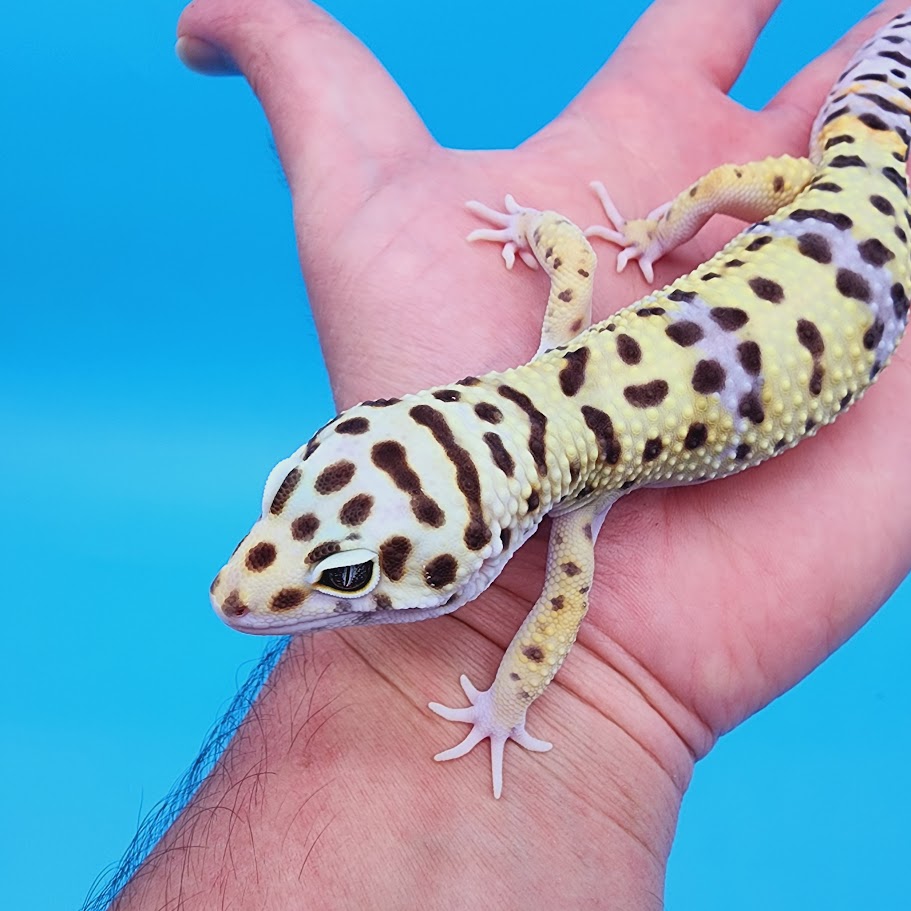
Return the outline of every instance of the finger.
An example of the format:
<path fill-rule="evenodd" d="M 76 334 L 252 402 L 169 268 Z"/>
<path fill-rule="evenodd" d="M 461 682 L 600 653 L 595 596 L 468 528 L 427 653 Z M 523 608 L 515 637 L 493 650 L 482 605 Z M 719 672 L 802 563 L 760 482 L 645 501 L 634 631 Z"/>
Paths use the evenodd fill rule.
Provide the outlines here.
<path fill-rule="evenodd" d="M 676 70 L 682 69 L 727 92 L 742 70 L 760 33 L 781 0 L 750 0 L 733 3 L 729 0 L 655 0 L 618 49 L 615 59 L 644 72 L 667 72 L 669 64 Z"/>
<path fill-rule="evenodd" d="M 178 24 L 179 55 L 193 68 L 210 73 L 224 73 L 236 68 L 245 76 L 262 103 L 273 130 L 275 141 L 293 191 L 297 195 L 305 184 L 324 193 L 334 206 L 361 198 L 383 175 L 375 164 L 401 162 L 403 156 L 432 141 L 416 113 L 375 57 L 355 38 L 320 8 L 300 0 L 195 0 L 184 11 Z"/>
<path fill-rule="evenodd" d="M 865 40 L 892 18 L 908 6 L 908 0 L 889 0 L 876 8 L 845 34 L 834 46 L 814 60 L 784 86 L 781 91 L 768 103 L 766 110 L 782 114 L 795 121 L 788 126 L 798 128 L 805 132 L 815 117 L 822 101 L 848 62 Z"/>

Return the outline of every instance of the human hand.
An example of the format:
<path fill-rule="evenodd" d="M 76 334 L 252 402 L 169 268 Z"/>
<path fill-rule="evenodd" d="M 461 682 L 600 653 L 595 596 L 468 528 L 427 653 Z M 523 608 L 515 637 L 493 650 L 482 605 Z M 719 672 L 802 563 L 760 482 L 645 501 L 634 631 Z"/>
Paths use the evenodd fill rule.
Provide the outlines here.
<path fill-rule="evenodd" d="M 435 811 L 414 797 L 410 821 L 435 819 L 438 835 L 453 838 L 454 807 L 472 806 L 471 837 L 462 844 L 461 862 L 497 867 L 490 845 L 512 837 L 530 798 L 547 832 L 523 831 L 523 850 L 544 862 L 564 825 L 569 842 L 604 818 L 648 849 L 639 880 L 660 877 L 679 800 L 693 765 L 717 738 L 799 679 L 869 617 L 905 573 L 910 504 L 901 479 L 906 438 L 883 430 L 908 394 L 907 358 L 900 348 L 894 364 L 860 407 L 804 445 L 756 471 L 702 488 L 640 493 L 614 508 L 600 538 L 592 608 L 572 655 L 530 720 L 530 730 L 557 743 L 549 756 L 508 756 L 506 788 L 517 809 L 507 816 L 490 799 L 478 759 L 440 770 L 429 765 L 429 754 L 448 743 L 449 731 L 417 708 L 431 696 L 446 702 L 462 669 L 476 680 L 493 674 L 498 655 L 534 599 L 545 548 L 540 536 L 515 557 L 495 586 L 476 603 L 432 624 L 331 634 L 334 644 L 296 643 L 271 692 L 294 687 L 295 662 L 309 648 L 334 656 L 326 683 L 355 648 L 358 657 L 337 678 L 367 711 L 378 675 L 406 696 L 383 707 L 386 734 L 408 731 L 408 749 L 393 754 L 405 781 L 433 783 Z M 269 116 L 294 200 L 301 261 L 339 406 L 521 363 L 535 350 L 546 291 L 541 275 L 507 275 L 491 250 L 471 249 L 460 240 L 475 225 L 461 206 L 468 197 L 496 203 L 508 189 L 524 204 L 558 209 L 583 225 L 597 219 L 587 180 L 604 178 L 625 212 L 646 212 L 716 164 L 804 151 L 809 125 L 830 84 L 856 47 L 903 4 L 889 3 L 838 47 L 807 68 L 761 113 L 747 111 L 725 96 L 774 4 L 765 0 L 733 5 L 716 0 L 659 0 L 593 82 L 556 121 L 513 152 L 467 153 L 439 148 L 370 54 L 315 7 L 286 0 L 199 0 L 180 20 L 186 60 L 204 64 L 203 38 L 227 52 L 250 80 Z M 648 290 L 632 272 L 617 277 L 610 267 L 614 252 L 601 247 L 594 317 L 599 319 Z M 715 252 L 733 229 L 720 222 L 660 264 L 658 282 L 669 280 Z M 335 763 L 367 781 L 394 751 L 373 728 L 361 760 L 336 750 Z M 345 743 L 343 712 L 335 738 Z"/>

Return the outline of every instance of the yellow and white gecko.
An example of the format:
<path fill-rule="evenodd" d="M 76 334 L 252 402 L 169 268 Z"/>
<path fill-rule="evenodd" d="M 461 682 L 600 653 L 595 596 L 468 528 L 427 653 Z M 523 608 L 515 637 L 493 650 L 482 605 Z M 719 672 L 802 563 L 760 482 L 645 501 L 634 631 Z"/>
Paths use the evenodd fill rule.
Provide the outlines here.
<path fill-rule="evenodd" d="M 836 83 L 813 126 L 808 159 L 783 158 L 717 168 L 646 219 L 624 222 L 599 184 L 597 188 L 614 227 L 588 230 L 625 247 L 617 266 L 636 258 L 648 279 L 654 260 L 694 235 L 715 212 L 757 221 L 699 268 L 596 325 L 589 325 L 596 258 L 583 232 L 557 213 L 520 207 L 508 196 L 505 214 L 474 203 L 472 209 L 492 225 L 469 238 L 502 242 L 504 258 L 542 266 L 552 281 L 539 350 L 528 364 L 399 398 L 367 401 L 342 413 L 269 474 L 259 519 L 211 585 L 212 603 L 226 623 L 247 633 L 288 634 L 353 625 L 421 620 L 452 612 L 484 591 L 547 514 L 553 521 L 543 590 L 506 651 L 491 688 L 481 693 L 462 677 L 469 708 L 430 707 L 445 718 L 473 725 L 465 740 L 435 758 L 454 759 L 490 737 L 494 794 L 501 795 L 504 744 L 509 738 L 536 752 L 551 747 L 526 733 L 526 713 L 565 660 L 587 610 L 598 530 L 610 507 L 624 494 L 643 487 L 681 485 L 725 477 L 766 460 L 814 434 L 859 398 L 887 363 L 908 322 L 911 265 L 906 167 L 911 119 L 911 13 L 908 9 L 865 44 Z"/>

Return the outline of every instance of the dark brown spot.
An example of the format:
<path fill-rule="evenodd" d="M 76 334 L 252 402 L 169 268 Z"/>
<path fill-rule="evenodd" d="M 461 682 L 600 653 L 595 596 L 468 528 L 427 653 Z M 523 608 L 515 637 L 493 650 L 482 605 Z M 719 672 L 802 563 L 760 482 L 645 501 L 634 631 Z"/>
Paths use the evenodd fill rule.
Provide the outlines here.
<path fill-rule="evenodd" d="M 875 238 L 871 238 L 862 242 L 858 245 L 858 249 L 863 260 L 871 265 L 879 267 L 894 258 L 894 253 L 880 241 Z"/>
<path fill-rule="evenodd" d="M 302 460 L 302 461 L 306 461 L 316 450 L 320 445 L 314 436 L 307 444 Z"/>
<path fill-rule="evenodd" d="M 751 449 L 749 445 L 744 443 L 741 443 L 736 450 L 734 458 L 738 461 L 743 461 L 750 455 Z"/>
<path fill-rule="evenodd" d="M 665 308 L 654 306 L 652 307 L 643 307 L 636 311 L 636 315 L 639 317 L 660 316 L 665 314 Z"/>
<path fill-rule="evenodd" d="M 456 483 L 465 498 L 469 516 L 469 523 L 464 533 L 464 541 L 470 550 L 480 550 L 490 541 L 491 534 L 484 521 L 483 515 L 479 474 L 469 452 L 458 444 L 447 421 L 440 412 L 428 405 L 417 405 L 410 410 L 409 414 L 416 423 L 427 428 L 456 469 Z"/>
<path fill-rule="evenodd" d="M 374 502 L 373 497 L 367 494 L 359 494 L 346 502 L 341 509 L 339 515 L 339 519 L 341 523 L 347 526 L 354 526 L 362 524 L 370 516 Z"/>
<path fill-rule="evenodd" d="M 379 550 L 379 560 L 381 570 L 386 577 L 392 581 L 399 581 L 404 575 L 407 561 L 411 553 L 412 545 L 408 538 L 401 536 L 395 536 L 388 539 L 381 544 Z"/>
<path fill-rule="evenodd" d="M 314 485 L 316 492 L 322 495 L 328 495 L 344 488 L 353 478 L 355 471 L 355 466 L 352 462 L 345 460 L 340 460 L 324 468 L 318 476 Z"/>
<path fill-rule="evenodd" d="M 692 385 L 696 392 L 705 395 L 720 391 L 724 387 L 726 380 L 726 372 L 719 362 L 713 359 L 703 360 L 698 361 L 692 377 Z"/>
<path fill-rule="evenodd" d="M 620 333 L 616 339 L 617 352 L 623 362 L 630 365 L 638 364 L 641 360 L 642 354 L 641 348 L 638 342 L 629 335 Z"/>
<path fill-rule="evenodd" d="M 669 393 L 668 383 L 664 380 L 657 379 L 644 384 L 631 385 L 624 388 L 624 396 L 629 403 L 635 407 L 642 408 L 654 407 L 662 403 Z"/>
<path fill-rule="evenodd" d="M 276 493 L 270 506 L 270 513 L 274 515 L 280 515 L 290 497 L 299 483 L 301 478 L 301 471 L 297 468 L 293 468 L 283 480 Z"/>
<path fill-rule="evenodd" d="M 665 331 L 666 335 L 674 342 L 682 347 L 689 347 L 701 340 L 704 336 L 704 332 L 698 324 L 694 322 L 686 320 L 680 320 L 667 327 Z"/>
<path fill-rule="evenodd" d="M 570 302 L 573 298 L 573 293 L 572 289 L 568 288 L 558 294 L 559 299 L 564 302 Z"/>
<path fill-rule="evenodd" d="M 604 459 L 609 464 L 615 464 L 619 461 L 621 453 L 620 443 L 615 436 L 611 419 L 605 412 L 590 406 L 583 406 L 581 410 L 587 427 L 591 430 L 594 435 L 599 451 L 599 457 Z"/>
<path fill-rule="evenodd" d="M 543 477 L 547 473 L 546 460 L 545 435 L 547 420 L 546 416 L 536 408 L 529 397 L 523 393 L 507 385 L 498 386 L 498 391 L 501 396 L 514 403 L 527 415 L 530 423 L 530 430 L 528 446 L 537 469 L 539 475 Z"/>
<path fill-rule="evenodd" d="M 553 262 L 552 266 L 554 270 L 558 270 L 562 264 L 562 258 L 556 257 Z"/>
<path fill-rule="evenodd" d="M 651 438 L 646 441 L 643 453 L 643 462 L 650 462 L 654 460 L 660 455 L 663 450 L 663 444 L 661 438 Z"/>
<path fill-rule="evenodd" d="M 842 192 L 843 188 L 839 185 L 830 181 L 825 181 L 814 184 L 814 189 L 825 192 L 838 193 Z"/>
<path fill-rule="evenodd" d="M 266 569 L 275 561 L 277 554 L 275 546 L 271 543 L 265 542 L 261 542 L 253 547 L 247 554 L 245 561 L 247 568 L 253 572 L 260 572 Z"/>
<path fill-rule="evenodd" d="M 786 438 L 780 438 L 774 445 L 774 450 L 777 452 L 784 448 L 787 442 Z"/>
<path fill-rule="evenodd" d="M 822 336 L 816 324 L 811 321 L 804 319 L 799 319 L 797 322 L 796 331 L 798 339 L 801 345 L 806 348 L 814 359 L 819 358 L 824 353 L 825 347 Z"/>
<path fill-rule="evenodd" d="M 579 460 L 574 460 L 570 462 L 569 469 L 570 481 L 573 485 L 578 480 L 581 470 L 581 466 Z"/>
<path fill-rule="evenodd" d="M 693 423 L 689 428 L 686 437 L 684 441 L 684 445 L 687 450 L 694 450 L 704 445 L 707 439 L 708 433 L 708 429 L 706 425 L 702 423 Z"/>
<path fill-rule="evenodd" d="M 809 391 L 813 396 L 817 396 L 821 393 L 824 376 L 824 367 L 820 364 L 816 362 L 809 383 Z"/>
<path fill-rule="evenodd" d="M 845 394 L 839 403 L 839 410 L 843 410 L 850 404 L 853 397 L 853 395 L 850 391 Z"/>
<path fill-rule="evenodd" d="M 560 565 L 562 570 L 568 577 L 574 577 L 582 572 L 581 568 L 576 563 L 569 561 Z"/>
<path fill-rule="evenodd" d="M 559 381 L 563 394 L 569 397 L 576 395 L 585 382 L 586 367 L 590 354 L 588 347 L 582 347 L 575 350 L 567 352 L 564 356 L 565 363 L 559 374 Z"/>
<path fill-rule="evenodd" d="M 790 216 L 791 219 L 798 222 L 802 222 L 808 220 L 816 220 L 833 226 L 841 230 L 846 230 L 853 226 L 853 220 L 848 216 L 842 213 L 831 212 L 825 209 L 819 208 L 815 209 L 798 209 L 793 211 Z"/>
<path fill-rule="evenodd" d="M 711 317 L 716 324 L 725 331 L 735 331 L 743 327 L 749 320 L 748 314 L 743 309 L 732 307 L 713 307 L 710 312 Z"/>
<path fill-rule="evenodd" d="M 758 376 L 762 370 L 761 350 L 758 344 L 753 341 L 747 341 L 738 345 L 737 351 L 740 364 L 747 373 L 753 376 Z"/>
<path fill-rule="evenodd" d="M 364 433 L 369 430 L 369 422 L 367 418 L 363 417 L 356 417 L 343 421 L 335 427 L 337 433 L 355 435 Z"/>
<path fill-rule="evenodd" d="M 781 302 L 784 298 L 784 290 L 781 285 L 770 279 L 762 277 L 754 277 L 747 282 L 755 295 L 761 299 L 777 304 Z"/>
<path fill-rule="evenodd" d="M 744 395 L 741 399 L 739 403 L 738 411 L 741 416 L 749 419 L 755 424 L 761 424 L 764 420 L 765 416 L 764 411 L 760 397 L 756 392 L 751 392 Z"/>
<path fill-rule="evenodd" d="M 291 524 L 291 529 L 292 537 L 298 541 L 310 541 L 319 527 L 320 523 L 319 519 L 312 513 L 307 513 L 294 520 Z"/>
<path fill-rule="evenodd" d="M 536 511 L 540 504 L 540 498 L 539 493 L 534 489 L 527 500 L 527 511 L 530 512 Z"/>
<path fill-rule="evenodd" d="M 511 672 L 509 676 L 511 680 L 516 681 L 520 680 L 520 675 L 514 672 Z"/>
<path fill-rule="evenodd" d="M 871 297 L 871 290 L 869 284 L 863 276 L 851 270 L 844 268 L 840 268 L 837 273 L 836 278 L 836 286 L 839 292 L 844 296 L 860 300 L 867 303 Z"/>
<path fill-rule="evenodd" d="M 831 246 L 824 236 L 817 233 L 806 233 L 798 237 L 798 249 L 801 254 L 821 264 L 829 264 L 832 260 Z"/>
<path fill-rule="evenodd" d="M 324 559 L 329 556 L 339 552 L 342 549 L 337 541 L 327 541 L 318 545 L 309 552 L 305 559 L 306 563 L 316 563 Z"/>
<path fill-rule="evenodd" d="M 501 530 L 500 535 L 501 545 L 504 550 L 508 549 L 511 539 L 511 529 L 507 527 Z"/>
<path fill-rule="evenodd" d="M 383 398 L 379 399 L 366 401 L 361 404 L 371 407 L 388 407 L 399 403 L 401 399 L 395 398 Z"/>
<path fill-rule="evenodd" d="M 590 276 L 590 273 L 584 269 L 582 268 L 577 269 L 579 275 L 586 278 Z"/>
<path fill-rule="evenodd" d="M 551 599 L 551 603 L 553 610 L 558 611 L 563 609 L 565 605 L 565 599 L 563 595 L 558 595 Z"/>
<path fill-rule="evenodd" d="M 578 333 L 582 326 L 583 322 L 581 318 L 576 318 L 578 319 L 574 320 L 570 327 L 570 331 L 574 334 Z"/>
<path fill-rule="evenodd" d="M 701 280 L 706 281 L 721 277 L 718 273 L 714 272 L 708 272 L 701 276 Z"/>
<path fill-rule="evenodd" d="M 245 615 L 249 609 L 247 605 L 242 601 L 237 591 L 233 591 L 226 597 L 221 606 L 222 611 L 226 616 L 239 617 Z"/>
<path fill-rule="evenodd" d="M 877 347 L 882 338 L 884 330 L 884 324 L 881 318 L 877 318 L 871 326 L 865 333 L 863 337 L 863 345 L 868 350 L 872 350 Z"/>
<path fill-rule="evenodd" d="M 300 605 L 306 599 L 307 593 L 303 588 L 288 587 L 282 589 L 273 596 L 270 605 L 272 611 L 279 612 L 292 609 Z"/>
<path fill-rule="evenodd" d="M 432 396 L 439 401 L 449 403 L 461 401 L 461 393 L 456 390 L 448 389 L 444 389 L 442 390 L 438 390 L 432 393 Z"/>
<path fill-rule="evenodd" d="M 866 167 L 865 161 L 860 157 L 856 155 L 837 155 L 828 163 L 830 167 L 840 168 L 851 167 Z"/>
<path fill-rule="evenodd" d="M 496 433 L 492 432 L 488 432 L 483 435 L 483 439 L 490 450 L 494 464 L 507 476 L 512 477 L 514 473 L 515 464 L 512 457 L 505 447 L 500 436 Z"/>
<path fill-rule="evenodd" d="M 387 594 L 381 593 L 374 594 L 374 601 L 378 610 L 388 610 L 392 609 L 392 600 Z"/>
<path fill-rule="evenodd" d="M 870 203 L 881 213 L 888 216 L 893 216 L 895 212 L 894 208 L 890 201 L 881 195 L 875 194 L 869 197 Z"/>
<path fill-rule="evenodd" d="M 735 258 L 730 260 L 725 263 L 729 267 L 735 268 L 743 266 L 745 264 L 744 261 Z"/>
<path fill-rule="evenodd" d="M 503 418 L 502 410 L 493 405 L 482 401 L 474 406 L 475 414 L 482 420 L 491 424 L 497 424 L 501 422 Z"/>
<path fill-rule="evenodd" d="M 903 286 L 899 283 L 894 283 L 891 289 L 891 295 L 895 316 L 900 320 L 906 319 L 909 311 L 909 300 Z"/>
<path fill-rule="evenodd" d="M 859 115 L 858 120 L 869 128 L 873 130 L 883 131 L 888 129 L 888 124 L 881 118 L 877 115 L 869 112 Z"/>
<path fill-rule="evenodd" d="M 427 585 L 436 589 L 441 588 L 453 582 L 456 576 L 458 566 L 456 558 L 450 554 L 442 554 L 429 561 L 424 568 L 424 579 Z"/>
<path fill-rule="evenodd" d="M 784 187 L 784 179 L 781 175 L 776 175 L 773 180 L 773 192 L 778 193 L 782 191 Z"/>
<path fill-rule="evenodd" d="M 441 527 L 446 518 L 444 512 L 434 500 L 423 492 L 420 479 L 408 463 L 404 447 L 396 441 L 389 440 L 374 444 L 371 453 L 374 464 L 389 475 L 398 488 L 410 496 L 412 512 L 419 521 L 432 527 Z"/>
<path fill-rule="evenodd" d="M 903 196 L 907 196 L 907 185 L 904 177 L 894 168 L 890 166 L 887 166 L 882 169 L 882 174 L 902 192 Z"/>
<path fill-rule="evenodd" d="M 456 385 L 469 386 L 467 387 L 478 385 L 480 382 L 479 378 L 475 376 L 466 376 L 466 377 L 456 382 Z"/>
<path fill-rule="evenodd" d="M 698 295 L 692 291 L 686 291 L 678 288 L 671 291 L 668 295 L 668 299 L 677 302 L 692 302 Z"/>
<path fill-rule="evenodd" d="M 836 145 L 844 143 L 853 144 L 855 141 L 853 137 L 847 134 L 842 134 L 828 140 L 825 144 L 824 149 L 827 150 Z"/>
<path fill-rule="evenodd" d="M 522 654 L 530 660 L 539 663 L 543 661 L 545 656 L 543 651 L 538 645 L 532 645 L 522 648 Z"/>
<path fill-rule="evenodd" d="M 587 540 L 592 541 L 593 539 L 593 528 L 591 523 L 586 523 L 583 527 L 583 533 L 587 539 Z"/>

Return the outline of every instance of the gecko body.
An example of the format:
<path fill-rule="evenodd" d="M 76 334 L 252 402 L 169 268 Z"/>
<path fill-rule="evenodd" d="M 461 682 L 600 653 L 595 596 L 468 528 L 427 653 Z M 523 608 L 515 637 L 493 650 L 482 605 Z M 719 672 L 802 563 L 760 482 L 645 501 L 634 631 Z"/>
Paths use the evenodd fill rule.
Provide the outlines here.
<path fill-rule="evenodd" d="M 860 398 L 888 361 L 907 324 L 911 268 L 906 171 L 911 105 L 911 12 L 905 12 L 866 43 L 834 86 L 813 127 L 809 156 L 719 167 L 644 220 L 626 222 L 600 190 L 613 227 L 588 230 L 624 246 L 621 264 L 636 258 L 647 275 L 654 260 L 693 235 L 714 212 L 733 214 L 754 223 L 703 265 L 596 325 L 589 325 L 596 256 L 582 231 L 560 214 L 507 204 L 505 214 L 474 205 L 491 226 L 474 233 L 476 239 L 502 242 L 505 254 L 540 264 L 552 282 L 538 354 L 528 364 L 393 399 L 367 401 L 343 412 L 273 470 L 263 491 L 262 516 L 212 583 L 212 603 L 225 622 L 244 632 L 271 634 L 426 619 L 453 611 L 482 593 L 547 514 L 553 521 L 543 591 L 507 649 L 491 689 L 480 692 L 462 677 L 468 708 L 431 707 L 444 717 L 473 725 L 464 741 L 436 758 L 454 758 L 490 737 L 495 795 L 500 796 L 504 744 L 509 738 L 534 751 L 551 747 L 525 731 L 526 711 L 561 667 L 586 612 L 594 570 L 594 543 L 607 511 L 622 495 L 645 487 L 683 485 L 729 476 L 776 455 L 814 434 Z"/>

